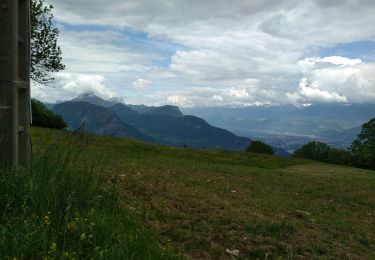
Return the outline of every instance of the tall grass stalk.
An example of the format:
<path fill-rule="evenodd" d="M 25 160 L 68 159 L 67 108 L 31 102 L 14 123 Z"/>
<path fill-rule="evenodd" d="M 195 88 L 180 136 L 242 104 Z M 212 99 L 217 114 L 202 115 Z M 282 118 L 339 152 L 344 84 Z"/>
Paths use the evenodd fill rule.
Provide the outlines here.
<path fill-rule="evenodd" d="M 175 257 L 167 251 L 161 248 L 153 236 L 144 231 L 125 209 L 121 205 L 121 199 L 112 186 L 100 173 L 104 162 L 99 156 L 87 153 L 85 148 L 91 144 L 87 139 L 79 135 L 67 134 L 68 142 L 64 141 L 64 145 L 54 140 L 34 146 L 32 165 L 31 169 L 14 169 L 0 170 L 0 259 L 86 259 L 90 258 L 99 259 L 171 259 Z"/>

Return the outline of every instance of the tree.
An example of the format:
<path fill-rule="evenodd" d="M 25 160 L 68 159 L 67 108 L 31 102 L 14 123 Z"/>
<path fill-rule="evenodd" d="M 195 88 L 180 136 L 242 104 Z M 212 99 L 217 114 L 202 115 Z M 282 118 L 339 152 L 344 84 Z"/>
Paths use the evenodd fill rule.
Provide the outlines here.
<path fill-rule="evenodd" d="M 293 155 L 295 157 L 319 161 L 335 164 L 346 165 L 351 165 L 352 161 L 351 155 L 349 151 L 340 149 L 332 148 L 328 145 L 324 143 L 318 142 L 313 141 L 303 146 L 295 151 Z"/>
<path fill-rule="evenodd" d="M 62 62 L 62 53 L 61 49 L 58 45 L 57 42 L 59 34 L 59 30 L 53 26 L 52 22 L 54 17 L 52 13 L 53 5 L 46 6 L 43 0 L 32 0 L 30 5 L 31 13 L 31 79 L 38 83 L 43 84 L 51 83 L 55 80 L 53 73 L 59 72 L 65 68 L 65 66 Z"/>
<path fill-rule="evenodd" d="M 354 141 L 350 147 L 350 152 L 352 153 L 354 165 L 361 167 L 369 168 L 371 169 L 375 169 L 375 118 L 364 124 L 363 124 L 361 133 L 359 134 L 357 139 Z"/>
<path fill-rule="evenodd" d="M 314 141 L 307 144 L 306 144 L 294 152 L 293 156 L 297 157 L 302 158 L 320 161 L 327 162 L 329 162 L 329 157 L 331 150 L 331 148 L 326 144 L 319 142 Z"/>
<path fill-rule="evenodd" d="M 44 104 L 39 101 L 35 99 L 32 99 L 32 116 L 33 120 L 32 125 L 35 126 L 49 128 L 59 129 L 63 129 L 68 126 L 67 125 L 61 116 L 54 113 L 47 108 Z"/>
<path fill-rule="evenodd" d="M 329 163 L 345 165 L 351 165 L 351 155 L 349 151 L 340 149 L 331 148 L 328 154 L 328 159 Z"/>
<path fill-rule="evenodd" d="M 272 147 L 265 143 L 261 141 L 254 141 L 246 148 L 246 152 L 258 153 L 263 154 L 268 154 L 273 155 L 274 153 Z"/>

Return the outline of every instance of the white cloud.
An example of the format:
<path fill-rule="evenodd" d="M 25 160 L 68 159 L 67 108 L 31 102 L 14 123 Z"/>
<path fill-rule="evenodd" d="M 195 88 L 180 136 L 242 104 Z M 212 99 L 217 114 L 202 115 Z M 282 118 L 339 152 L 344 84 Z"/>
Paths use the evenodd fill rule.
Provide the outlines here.
<path fill-rule="evenodd" d="M 309 57 L 302 60 L 298 61 L 299 66 L 301 66 L 302 70 L 306 72 L 307 72 L 318 67 L 328 66 L 332 66 L 336 65 L 344 67 L 347 66 L 353 66 L 359 64 L 363 62 L 361 59 L 352 59 L 340 56 L 329 56 L 324 58 L 318 57 Z"/>
<path fill-rule="evenodd" d="M 181 106 L 185 107 L 189 107 L 193 105 L 193 103 L 185 96 L 176 95 L 172 95 L 167 97 L 167 102 L 173 105 Z"/>
<path fill-rule="evenodd" d="M 349 100 L 344 96 L 342 96 L 335 92 L 330 92 L 323 90 L 320 89 L 316 86 L 310 86 L 308 83 L 308 79 L 306 78 L 302 78 L 299 83 L 299 87 L 296 92 L 292 93 L 287 93 L 287 97 L 292 101 L 296 103 L 300 103 L 305 104 L 309 102 L 346 102 Z"/>
<path fill-rule="evenodd" d="M 343 57 L 333 56 L 335 57 L 315 58 L 307 58 L 298 62 L 305 77 L 301 79 L 299 86 L 296 92 L 287 94 L 291 100 L 298 100 L 308 102 L 318 101 L 333 102 L 371 102 L 375 101 L 375 64 L 364 62 L 359 59 L 351 59 Z"/>
<path fill-rule="evenodd" d="M 113 97 L 117 94 L 104 85 L 104 77 L 99 75 L 75 74 L 64 73 L 60 73 L 56 75 L 56 81 L 53 85 L 49 86 L 44 86 L 39 84 L 33 83 L 31 91 L 33 97 L 46 102 L 52 102 L 64 100 L 68 100 L 72 99 L 80 94 L 85 91 L 90 90 L 95 92 L 99 95 L 105 98 L 109 98 Z"/>
<path fill-rule="evenodd" d="M 152 84 L 152 81 L 143 79 L 137 79 L 137 80 L 133 82 L 133 84 L 134 88 L 141 92 L 141 93 L 145 93 L 144 92 L 147 88 L 148 87 Z"/>
<path fill-rule="evenodd" d="M 338 56 L 329 56 L 331 57 L 327 57 L 320 59 L 318 59 L 317 62 L 328 63 L 335 65 L 351 66 L 356 65 L 362 63 L 362 60 L 360 59 L 352 59 L 344 57 Z"/>
<path fill-rule="evenodd" d="M 220 102 L 224 101 L 223 97 L 219 95 L 214 95 L 213 97 L 212 95 L 212 100 L 215 102 Z"/>
<path fill-rule="evenodd" d="M 180 105 L 255 105 L 291 102 L 375 102 L 375 64 L 367 61 L 339 56 L 319 57 L 319 49 L 332 47 L 339 43 L 347 43 L 363 40 L 375 40 L 375 32 L 373 28 L 375 7 L 374 1 L 363 0 L 347 1 L 307 1 L 289 0 L 275 1 L 215 0 L 199 1 L 109 0 L 105 2 L 97 0 L 65 1 L 49 0 L 56 8 L 56 16 L 59 21 L 72 25 L 90 25 L 87 30 L 73 31 L 67 27 L 62 29 L 61 41 L 69 74 L 84 74 L 102 76 L 108 89 L 117 95 L 124 96 L 127 102 L 156 104 L 169 103 Z M 157 67 L 153 62 L 164 58 L 165 53 L 152 50 L 138 49 L 137 45 L 121 33 L 122 29 L 141 31 L 147 36 L 140 41 L 154 40 L 178 46 L 177 50 L 169 57 L 171 64 L 164 67 Z M 310 84 L 302 86 L 298 84 L 305 77 Z M 163 86 L 149 88 L 145 77 L 155 86 Z M 96 31 L 95 25 L 103 26 Z"/>
<path fill-rule="evenodd" d="M 248 98 L 249 96 L 249 94 L 246 89 L 235 88 L 231 88 L 229 91 L 229 95 L 234 97 L 237 98 L 241 99 Z"/>

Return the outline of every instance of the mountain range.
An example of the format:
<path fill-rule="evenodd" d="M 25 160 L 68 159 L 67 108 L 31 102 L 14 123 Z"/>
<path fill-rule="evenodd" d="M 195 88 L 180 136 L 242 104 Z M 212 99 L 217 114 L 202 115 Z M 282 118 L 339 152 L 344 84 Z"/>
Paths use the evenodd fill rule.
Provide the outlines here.
<path fill-rule="evenodd" d="M 70 101 L 56 104 L 47 104 L 47 106 L 63 117 L 71 130 L 80 127 L 85 121 L 85 130 L 90 133 L 118 137 L 133 138 L 139 140 L 171 146 L 233 150 L 239 151 L 244 150 L 251 140 L 261 140 L 271 145 L 277 155 L 286 156 L 310 141 L 320 141 L 326 143 L 335 148 L 345 148 L 349 146 L 361 131 L 361 125 L 375 117 L 375 104 L 329 104 L 325 103 L 306 106 L 285 105 L 242 107 L 244 108 L 209 107 L 180 108 L 176 106 L 167 105 L 163 106 L 150 106 L 125 104 L 124 100 L 119 98 L 103 99 L 91 91 L 87 91 Z"/>
<path fill-rule="evenodd" d="M 154 140 L 137 129 L 125 123 L 112 111 L 100 106 L 75 100 L 73 101 L 57 104 L 53 108 L 54 112 L 63 116 L 64 120 L 68 125 L 70 129 L 77 129 L 84 124 L 84 129 L 89 133 L 94 133 L 100 135 L 127 138 L 133 138 L 139 140 L 152 142 Z"/>
<path fill-rule="evenodd" d="M 242 151 L 251 143 L 251 139 L 238 136 L 224 129 L 212 126 L 203 119 L 192 115 L 184 115 L 177 106 L 168 106 L 153 107 L 138 105 L 128 105 L 121 102 L 117 99 L 105 100 L 99 97 L 92 92 L 85 92 L 70 101 L 57 104 L 51 106 L 54 112 L 61 115 L 71 129 L 79 128 L 84 123 L 86 132 L 95 134 L 129 138 L 171 146 L 214 149 L 221 149 L 238 151 Z M 285 151 L 279 149 L 275 149 L 278 155 L 288 155 Z"/>

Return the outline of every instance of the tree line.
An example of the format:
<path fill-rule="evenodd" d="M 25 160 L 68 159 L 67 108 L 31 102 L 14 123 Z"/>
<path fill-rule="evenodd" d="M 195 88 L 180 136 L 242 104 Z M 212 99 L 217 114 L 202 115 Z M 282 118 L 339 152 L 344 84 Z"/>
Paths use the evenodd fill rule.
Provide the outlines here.
<path fill-rule="evenodd" d="M 292 156 L 295 157 L 319 161 L 328 163 L 352 166 L 357 167 L 371 169 L 375 169 L 375 118 L 362 125 L 362 130 L 355 141 L 354 141 L 347 150 L 341 149 L 333 148 L 326 144 L 321 142 L 315 141 L 310 142 L 295 151 Z M 261 141 L 254 141 L 246 148 L 246 152 L 274 155 L 273 148 L 267 144 Z"/>
<path fill-rule="evenodd" d="M 345 150 L 341 149 L 332 148 L 328 145 L 324 143 L 318 142 L 310 142 L 294 152 L 293 156 L 296 157 L 320 161 L 329 163 L 353 166 L 358 167 L 370 169 L 375 169 L 375 118 L 362 125 L 362 129 L 356 140 Z"/>

